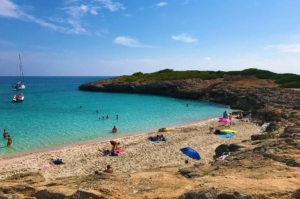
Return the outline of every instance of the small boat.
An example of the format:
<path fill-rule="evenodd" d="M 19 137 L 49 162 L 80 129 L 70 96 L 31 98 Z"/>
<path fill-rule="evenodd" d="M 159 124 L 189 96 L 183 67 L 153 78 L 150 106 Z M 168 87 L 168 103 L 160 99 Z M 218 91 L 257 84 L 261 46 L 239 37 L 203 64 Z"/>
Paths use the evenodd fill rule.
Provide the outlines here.
<path fill-rule="evenodd" d="M 20 77 L 21 81 L 17 82 L 18 83 L 12 86 L 12 90 L 21 90 L 25 89 L 25 86 L 23 82 L 24 82 L 24 77 L 22 65 L 20 54 L 19 55 L 19 63 L 20 73 Z"/>
<path fill-rule="evenodd" d="M 24 95 L 21 93 L 14 95 L 13 99 L 11 100 L 14 102 L 22 102 L 24 99 Z"/>

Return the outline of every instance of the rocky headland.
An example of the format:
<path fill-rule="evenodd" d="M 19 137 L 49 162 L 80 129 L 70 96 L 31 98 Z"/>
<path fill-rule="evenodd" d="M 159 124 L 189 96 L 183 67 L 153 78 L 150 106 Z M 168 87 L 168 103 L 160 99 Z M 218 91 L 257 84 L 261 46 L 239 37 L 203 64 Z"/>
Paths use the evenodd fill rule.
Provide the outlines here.
<path fill-rule="evenodd" d="M 270 123 L 265 132 L 258 132 L 237 143 L 232 143 L 228 140 L 214 150 L 217 157 L 224 147 L 231 153 L 225 160 L 215 161 L 211 158 L 211 162 L 182 165 L 173 165 L 147 169 L 142 169 L 131 173 L 107 174 L 103 173 L 56 178 L 52 181 L 46 180 L 44 176 L 38 172 L 15 173 L 0 182 L 0 199 L 21 198 L 41 198 L 46 199 L 55 198 L 59 199 L 98 198 L 107 199 L 128 198 L 161 199 L 167 198 L 178 199 L 271 199 L 280 198 L 284 199 L 293 198 L 300 199 L 300 90 L 280 87 L 272 80 L 258 79 L 252 76 L 224 76 L 226 77 L 212 80 L 195 79 L 155 81 L 142 81 L 126 82 L 120 77 L 83 84 L 78 88 L 83 91 L 139 93 L 197 100 L 205 100 L 228 105 L 232 108 L 251 112 L 252 120 L 261 120 Z M 200 128 L 191 126 L 191 127 L 174 130 L 180 132 L 197 134 Z M 255 125 L 249 122 L 245 122 L 245 128 L 249 128 Z"/>

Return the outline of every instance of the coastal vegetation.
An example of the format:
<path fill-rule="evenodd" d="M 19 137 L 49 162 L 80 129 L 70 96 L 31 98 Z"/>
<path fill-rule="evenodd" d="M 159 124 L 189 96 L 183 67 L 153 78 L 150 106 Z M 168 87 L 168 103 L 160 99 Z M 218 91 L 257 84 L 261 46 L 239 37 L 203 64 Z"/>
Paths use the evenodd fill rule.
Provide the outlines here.
<path fill-rule="evenodd" d="M 166 69 L 162 70 L 152 73 L 147 73 L 137 72 L 129 76 L 124 76 L 120 77 L 119 82 L 133 82 L 138 81 L 161 80 L 180 80 L 185 79 L 200 78 L 204 80 L 208 80 L 220 78 L 224 78 L 224 76 L 254 76 L 259 79 L 267 79 L 274 80 L 280 87 L 287 88 L 300 88 L 300 75 L 289 73 L 275 73 L 270 71 L 253 68 L 249 68 L 241 71 L 198 71 L 194 70 L 182 71 L 175 71 L 172 69 Z"/>

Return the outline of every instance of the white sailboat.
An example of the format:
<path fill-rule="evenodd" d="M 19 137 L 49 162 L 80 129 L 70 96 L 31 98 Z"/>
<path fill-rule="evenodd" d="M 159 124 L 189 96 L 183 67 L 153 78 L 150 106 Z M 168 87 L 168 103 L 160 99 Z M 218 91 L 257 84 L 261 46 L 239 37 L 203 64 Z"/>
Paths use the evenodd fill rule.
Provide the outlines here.
<path fill-rule="evenodd" d="M 20 81 L 16 83 L 18 84 L 13 85 L 12 90 L 21 90 L 25 89 L 24 81 L 24 77 L 22 65 L 20 53 L 19 55 L 19 61 L 20 77 Z"/>

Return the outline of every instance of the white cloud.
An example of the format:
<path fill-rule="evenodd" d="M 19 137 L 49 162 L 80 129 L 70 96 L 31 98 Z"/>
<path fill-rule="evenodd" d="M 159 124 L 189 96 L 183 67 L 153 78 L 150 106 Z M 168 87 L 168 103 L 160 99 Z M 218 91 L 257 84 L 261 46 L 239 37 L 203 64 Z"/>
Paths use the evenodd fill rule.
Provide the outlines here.
<path fill-rule="evenodd" d="M 207 61 L 211 61 L 211 57 L 204 57 L 203 59 Z"/>
<path fill-rule="evenodd" d="M 63 28 L 47 22 L 43 20 L 38 19 L 33 16 L 26 14 L 21 10 L 21 8 L 9 0 L 0 0 L 0 16 L 5 17 L 10 17 L 17 18 L 23 20 L 27 20 L 38 24 L 44 27 L 50 28 L 50 29 L 54 30 L 58 30 L 62 31 L 63 29 Z"/>
<path fill-rule="evenodd" d="M 123 10 L 127 9 L 123 6 L 124 5 L 118 2 L 113 2 L 110 0 L 95 0 L 95 2 L 98 2 L 102 4 L 103 6 L 104 7 L 108 9 L 112 12 L 114 12 L 119 10 Z"/>
<path fill-rule="evenodd" d="M 20 12 L 19 7 L 9 0 L 0 0 L 0 18 L 1 16 L 4 17 L 9 17 L 16 18 L 20 17 L 20 13 L 18 12 Z"/>
<path fill-rule="evenodd" d="M 139 41 L 126 36 L 120 36 L 116 38 L 112 41 L 116 44 L 122 45 L 130 47 L 141 48 L 150 48 L 151 46 L 144 45 L 139 42 Z"/>
<path fill-rule="evenodd" d="M 172 39 L 177 40 L 175 41 L 180 41 L 184 42 L 189 43 L 197 42 L 198 40 L 184 33 L 179 35 L 173 36 L 172 35 Z"/>
<path fill-rule="evenodd" d="M 73 26 L 72 27 L 72 28 L 67 31 L 67 33 L 82 34 L 86 33 L 86 30 L 85 29 L 81 27 L 80 22 L 78 20 L 74 20 L 70 19 L 69 21 L 68 19 L 68 23 Z"/>
<path fill-rule="evenodd" d="M 267 49 L 276 49 L 282 52 L 291 53 L 300 53 L 300 44 L 280 44 L 278 45 L 271 45 L 264 47 Z"/>
<path fill-rule="evenodd" d="M 52 30 L 63 31 L 66 29 L 61 27 L 60 27 L 50 23 L 46 22 L 43 20 L 38 19 L 30 15 L 25 14 L 21 14 L 26 18 L 24 19 L 27 19 L 42 26 L 52 29 Z"/>
<path fill-rule="evenodd" d="M 162 7 L 167 5 L 167 3 L 165 2 L 161 2 L 157 4 L 156 3 L 156 7 Z"/>
<path fill-rule="evenodd" d="M 90 8 L 90 13 L 94 15 L 97 15 L 98 14 L 97 9 L 93 8 L 91 10 Z"/>

